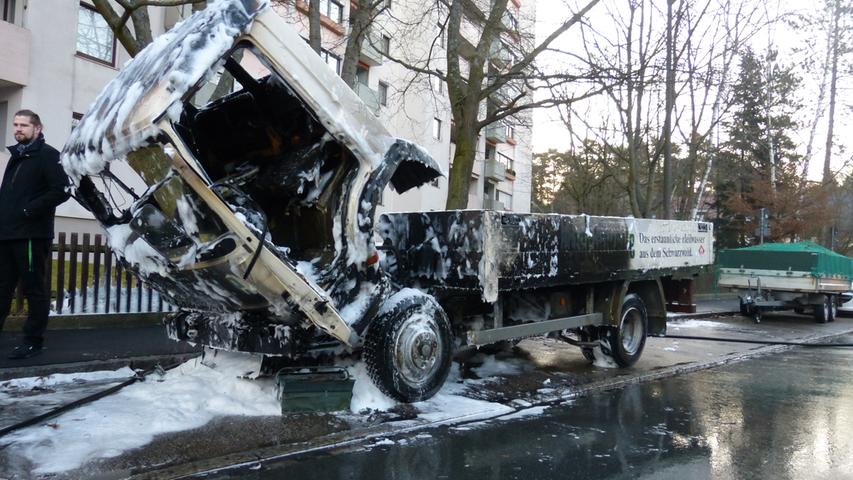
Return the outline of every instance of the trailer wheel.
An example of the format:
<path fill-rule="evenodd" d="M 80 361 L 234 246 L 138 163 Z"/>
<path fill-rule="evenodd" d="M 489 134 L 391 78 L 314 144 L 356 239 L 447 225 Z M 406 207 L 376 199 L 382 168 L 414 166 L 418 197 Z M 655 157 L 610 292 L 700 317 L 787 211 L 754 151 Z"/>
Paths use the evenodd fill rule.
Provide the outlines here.
<path fill-rule="evenodd" d="M 620 321 L 618 327 L 606 327 L 602 329 L 602 335 L 600 339 L 601 351 L 612 359 L 620 367 L 628 367 L 634 364 L 640 357 L 645 346 L 648 320 L 644 304 L 638 295 L 634 294 L 625 295 L 621 310 Z"/>
<path fill-rule="evenodd" d="M 830 315 L 829 322 L 834 322 L 836 319 L 838 313 L 837 310 L 837 303 L 834 296 L 828 296 L 830 307 Z"/>
<path fill-rule="evenodd" d="M 449 372 L 451 364 L 452 342 L 451 328 L 447 315 L 433 297 L 422 294 L 414 294 L 397 301 L 393 297 L 387 301 L 393 303 L 392 308 L 380 310 L 379 316 L 373 320 L 367 333 L 363 353 L 367 369 L 374 384 L 387 395 L 400 401 L 409 403 L 429 399 L 441 388 Z"/>
<path fill-rule="evenodd" d="M 741 315 L 749 317 L 750 315 L 751 317 L 751 305 L 744 301 L 743 297 L 739 297 L 739 306 Z"/>
<path fill-rule="evenodd" d="M 814 317 L 816 322 L 821 323 L 826 323 L 831 321 L 832 311 L 832 305 L 831 296 L 825 295 L 823 300 L 820 305 L 815 305 L 814 310 Z"/>

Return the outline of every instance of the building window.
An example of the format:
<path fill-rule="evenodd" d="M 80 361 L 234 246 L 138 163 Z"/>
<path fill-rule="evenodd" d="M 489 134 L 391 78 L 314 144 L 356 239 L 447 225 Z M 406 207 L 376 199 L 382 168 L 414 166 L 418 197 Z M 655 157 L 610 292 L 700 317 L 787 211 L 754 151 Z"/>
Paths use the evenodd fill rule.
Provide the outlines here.
<path fill-rule="evenodd" d="M 72 113 L 71 129 L 72 131 L 76 128 L 83 116 L 83 114 L 75 112 Z"/>
<path fill-rule="evenodd" d="M 77 37 L 77 54 L 113 66 L 115 65 L 115 59 L 116 41 L 112 30 L 101 15 L 91 7 L 81 3 L 78 12 Z"/>
<path fill-rule="evenodd" d="M 2 20 L 14 24 L 15 18 L 15 0 L 3 0 L 2 13 Z"/>
<path fill-rule="evenodd" d="M 380 50 L 381 48 L 381 53 L 387 56 L 389 55 L 390 51 L 390 41 L 391 41 L 390 37 L 383 35 L 381 41 Z"/>
<path fill-rule="evenodd" d="M 518 30 L 518 21 L 516 17 L 508 10 L 506 11 L 507 27 L 513 32 L 517 32 Z"/>
<path fill-rule="evenodd" d="M 434 118 L 433 125 L 433 138 L 436 140 L 441 140 L 441 132 L 442 122 L 439 118 Z"/>
<path fill-rule="evenodd" d="M 387 106 L 388 90 L 389 87 L 388 84 L 380 81 L 378 85 L 378 91 L 379 103 L 383 106 Z"/>
<path fill-rule="evenodd" d="M 444 82 L 441 78 L 430 75 L 429 80 L 430 86 L 432 91 L 439 94 L 443 93 L 443 86 Z M 439 75 L 444 75 L 439 69 L 438 71 L 437 71 Z"/>
<path fill-rule="evenodd" d="M 485 149 L 485 159 L 488 160 L 494 159 L 496 154 L 496 150 L 494 145 L 487 143 L 486 142 Z"/>
<path fill-rule="evenodd" d="M 340 75 L 341 67 L 341 58 L 334 54 L 324 49 L 321 49 L 320 56 L 326 64 L 330 66 L 334 70 L 336 74 Z"/>
<path fill-rule="evenodd" d="M 512 195 L 506 192 L 496 189 L 496 200 L 502 204 L 505 210 L 512 210 Z"/>
<path fill-rule="evenodd" d="M 438 23 L 437 26 L 439 31 L 438 38 L 439 47 L 440 47 L 444 48 L 446 44 L 446 36 L 444 26 L 442 23 Z"/>
<path fill-rule="evenodd" d="M 342 24 L 342 18 L 343 6 L 339 3 L 333 0 L 320 0 L 320 13 L 326 16 L 338 24 Z"/>
<path fill-rule="evenodd" d="M 507 139 L 514 139 L 514 127 L 510 125 L 505 125 L 505 135 Z"/>

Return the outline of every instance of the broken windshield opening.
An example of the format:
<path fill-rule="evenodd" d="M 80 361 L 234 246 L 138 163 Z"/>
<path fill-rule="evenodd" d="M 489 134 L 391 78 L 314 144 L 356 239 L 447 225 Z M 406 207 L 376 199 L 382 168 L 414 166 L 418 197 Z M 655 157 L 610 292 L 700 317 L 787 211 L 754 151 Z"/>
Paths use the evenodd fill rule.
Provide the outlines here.
<path fill-rule="evenodd" d="M 271 61 L 249 44 L 243 42 L 233 51 L 208 84 L 200 85 L 184 105 L 184 111 L 175 128 L 212 182 L 211 186 L 251 228 L 270 234 L 273 243 L 289 252 L 293 258 L 308 261 L 318 258 L 326 264 L 334 257 L 333 219 L 347 176 L 359 166 L 351 152 L 330 135 L 313 113 L 275 70 Z"/>

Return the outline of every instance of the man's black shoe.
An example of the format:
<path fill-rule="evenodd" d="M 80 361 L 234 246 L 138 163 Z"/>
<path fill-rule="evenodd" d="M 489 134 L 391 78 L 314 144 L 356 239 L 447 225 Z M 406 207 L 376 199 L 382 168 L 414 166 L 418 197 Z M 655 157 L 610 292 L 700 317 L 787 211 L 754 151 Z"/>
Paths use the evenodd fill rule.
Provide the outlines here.
<path fill-rule="evenodd" d="M 41 346 L 28 345 L 24 344 L 25 345 L 20 345 L 14 348 L 8 357 L 10 359 L 17 360 L 30 358 L 39 354 L 43 351 Z"/>

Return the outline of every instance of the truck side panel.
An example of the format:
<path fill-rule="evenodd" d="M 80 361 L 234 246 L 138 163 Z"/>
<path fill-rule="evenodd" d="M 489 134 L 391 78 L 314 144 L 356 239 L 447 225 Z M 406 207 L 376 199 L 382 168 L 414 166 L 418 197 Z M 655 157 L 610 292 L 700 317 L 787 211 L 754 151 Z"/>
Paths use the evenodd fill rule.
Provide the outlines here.
<path fill-rule="evenodd" d="M 712 231 L 709 223 L 654 220 L 580 215 L 547 215 L 468 210 L 385 214 L 378 221 L 378 232 L 386 245 L 384 267 L 400 284 L 413 284 L 440 289 L 481 291 L 484 300 L 492 303 L 500 291 L 622 280 L 651 279 L 666 275 L 688 274 L 712 262 Z"/>

